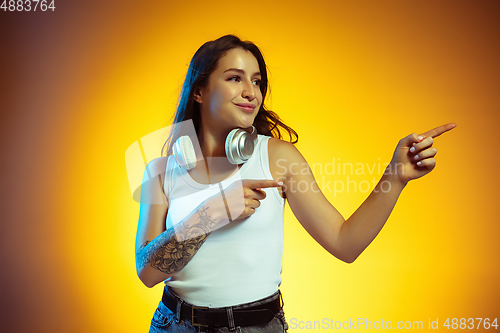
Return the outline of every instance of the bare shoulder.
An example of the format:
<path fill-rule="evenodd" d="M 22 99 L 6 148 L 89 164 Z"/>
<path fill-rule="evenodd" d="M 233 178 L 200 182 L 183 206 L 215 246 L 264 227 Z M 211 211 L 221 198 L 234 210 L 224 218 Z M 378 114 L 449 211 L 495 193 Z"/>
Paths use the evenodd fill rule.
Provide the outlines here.
<path fill-rule="evenodd" d="M 153 159 L 149 162 L 145 168 L 141 185 L 140 190 L 140 202 L 148 204 L 165 204 L 165 194 L 163 190 L 163 186 L 164 182 L 166 169 L 167 165 L 168 157 L 161 157 Z"/>
<path fill-rule="evenodd" d="M 281 140 L 277 138 L 270 138 L 268 147 L 269 151 L 270 167 L 272 175 L 276 179 L 287 178 L 290 168 L 292 164 L 297 163 L 301 164 L 305 161 L 302 155 L 299 151 L 295 145 L 287 141 Z"/>
<path fill-rule="evenodd" d="M 147 171 L 153 173 L 154 175 L 163 174 L 165 173 L 168 159 L 168 157 L 160 157 L 152 160 L 148 163 L 147 167 Z"/>
<path fill-rule="evenodd" d="M 291 157 L 294 155 L 300 155 L 300 153 L 294 144 L 291 143 L 277 138 L 271 137 L 269 140 L 269 152 L 270 156 L 274 156 L 285 157 L 289 156 Z"/>

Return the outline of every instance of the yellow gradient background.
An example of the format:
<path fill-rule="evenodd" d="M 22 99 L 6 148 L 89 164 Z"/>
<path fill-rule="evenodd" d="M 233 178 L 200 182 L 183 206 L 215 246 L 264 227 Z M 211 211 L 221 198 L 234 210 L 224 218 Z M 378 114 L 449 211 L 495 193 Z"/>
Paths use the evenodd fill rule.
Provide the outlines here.
<path fill-rule="evenodd" d="M 162 284 L 148 290 L 135 273 L 134 246 L 139 204 L 131 199 L 125 164 L 125 150 L 139 138 L 170 124 L 190 58 L 201 44 L 229 33 L 256 43 L 263 52 L 270 71 L 271 92 L 267 104 L 299 133 L 298 148 L 315 170 L 315 176 L 330 201 L 347 219 L 368 195 L 367 184 L 379 178 L 399 139 L 413 132 L 420 133 L 447 122 L 456 122 L 459 127 L 435 140 L 438 164 L 433 173 L 406 186 L 385 228 L 355 263 L 348 265 L 332 257 L 305 232 L 287 206 L 286 210 L 282 286 L 288 323 L 330 319 L 342 321 L 366 318 L 371 321 L 422 321 L 427 331 L 429 321 L 439 318 L 440 330 L 445 318 L 496 318 L 500 316 L 498 186 L 499 149 L 497 144 L 500 104 L 500 4 L 496 1 L 220 1 L 56 1 L 55 12 L 0 12 L 2 25 L 1 84 L 2 191 L 1 252 L 2 262 L 1 331 L 8 332 L 146 332 L 162 291 Z M 352 163 L 356 170 L 332 173 L 328 163 Z"/>

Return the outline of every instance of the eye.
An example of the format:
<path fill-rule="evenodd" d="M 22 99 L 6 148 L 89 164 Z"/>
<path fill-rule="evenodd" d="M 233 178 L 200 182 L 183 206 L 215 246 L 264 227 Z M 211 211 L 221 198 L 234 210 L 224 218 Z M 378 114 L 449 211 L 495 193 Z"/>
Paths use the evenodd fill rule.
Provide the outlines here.
<path fill-rule="evenodd" d="M 261 84 L 261 80 L 259 79 L 257 79 L 253 81 L 254 85 L 260 86 Z"/>
<path fill-rule="evenodd" d="M 228 81 L 233 81 L 238 82 L 242 79 L 241 78 L 239 75 L 235 75 L 230 77 L 229 76 Z"/>

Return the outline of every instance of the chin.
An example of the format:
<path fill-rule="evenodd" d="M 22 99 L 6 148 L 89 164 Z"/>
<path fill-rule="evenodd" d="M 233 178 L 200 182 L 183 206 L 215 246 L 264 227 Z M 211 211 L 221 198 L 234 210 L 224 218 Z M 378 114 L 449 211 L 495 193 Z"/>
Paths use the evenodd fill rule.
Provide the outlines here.
<path fill-rule="evenodd" d="M 243 129 L 245 129 L 250 128 L 253 124 L 253 122 L 249 123 L 240 124 L 239 126 L 236 126 Z"/>
<path fill-rule="evenodd" d="M 249 117 L 245 117 L 245 119 L 241 119 L 238 123 L 240 124 L 236 127 L 244 128 L 248 128 L 252 126 L 254 122 L 255 118 L 256 115 L 253 115 Z"/>

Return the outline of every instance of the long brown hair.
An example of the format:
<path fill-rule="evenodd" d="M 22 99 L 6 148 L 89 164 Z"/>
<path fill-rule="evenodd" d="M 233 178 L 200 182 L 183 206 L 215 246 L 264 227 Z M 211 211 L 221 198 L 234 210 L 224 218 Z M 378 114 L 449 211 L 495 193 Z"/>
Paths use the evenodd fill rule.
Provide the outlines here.
<path fill-rule="evenodd" d="M 257 59 L 261 76 L 261 82 L 260 87 L 264 101 L 269 87 L 267 69 L 262 53 L 256 45 L 249 41 L 243 41 L 233 35 L 226 35 L 213 41 L 207 42 L 199 48 L 191 60 L 181 92 L 179 101 L 173 124 L 179 123 L 186 120 L 192 120 L 197 134 L 199 134 L 201 117 L 199 104 L 194 99 L 194 91 L 199 87 L 206 87 L 209 77 L 217 67 L 219 59 L 225 55 L 229 50 L 236 48 L 241 48 L 251 52 Z M 283 123 L 279 116 L 274 112 L 270 110 L 262 103 L 254 121 L 254 125 L 258 134 L 274 137 L 281 139 L 283 137 L 280 130 L 280 127 L 288 133 L 289 141 L 294 144 L 298 142 L 298 134 L 290 127 Z M 168 138 L 162 148 L 162 156 L 171 154 L 173 145 L 180 135 L 179 131 L 173 126 Z"/>

